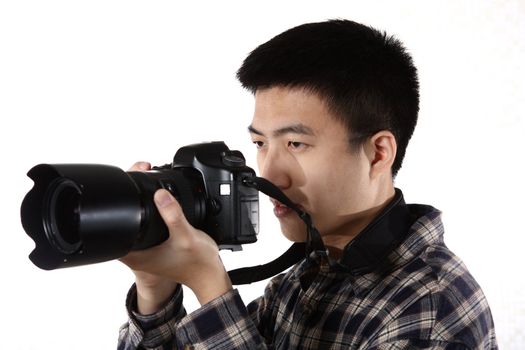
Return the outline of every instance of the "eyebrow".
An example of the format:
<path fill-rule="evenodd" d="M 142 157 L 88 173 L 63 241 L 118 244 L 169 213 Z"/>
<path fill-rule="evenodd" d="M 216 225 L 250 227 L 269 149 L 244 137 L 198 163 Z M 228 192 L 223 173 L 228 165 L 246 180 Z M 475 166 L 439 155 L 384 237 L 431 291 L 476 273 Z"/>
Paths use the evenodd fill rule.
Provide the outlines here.
<path fill-rule="evenodd" d="M 273 131 L 272 134 L 275 138 L 289 133 L 296 134 L 314 136 L 315 134 L 313 130 L 309 127 L 305 125 L 300 123 L 295 123 L 297 124 L 292 124 L 278 129 Z M 250 133 L 256 134 L 261 136 L 265 136 L 264 133 L 258 130 L 251 125 L 247 127 Z"/>

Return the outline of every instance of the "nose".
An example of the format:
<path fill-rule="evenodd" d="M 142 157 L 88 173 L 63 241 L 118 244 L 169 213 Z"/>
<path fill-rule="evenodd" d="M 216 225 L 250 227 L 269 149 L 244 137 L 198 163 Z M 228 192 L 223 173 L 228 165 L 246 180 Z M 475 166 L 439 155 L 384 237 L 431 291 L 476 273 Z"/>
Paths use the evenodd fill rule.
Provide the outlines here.
<path fill-rule="evenodd" d="M 275 185 L 282 190 L 287 189 L 291 187 L 292 183 L 291 169 L 289 169 L 290 162 L 286 161 L 285 157 L 276 150 L 269 149 L 263 154 L 259 154 L 258 159 L 258 164 L 261 176 L 271 182 Z"/>

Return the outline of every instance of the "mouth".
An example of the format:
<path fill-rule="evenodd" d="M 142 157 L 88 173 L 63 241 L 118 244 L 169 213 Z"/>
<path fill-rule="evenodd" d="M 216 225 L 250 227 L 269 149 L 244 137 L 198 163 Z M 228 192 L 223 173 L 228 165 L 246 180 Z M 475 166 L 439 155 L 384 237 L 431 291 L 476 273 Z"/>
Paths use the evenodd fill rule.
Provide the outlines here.
<path fill-rule="evenodd" d="M 291 208 L 274 199 L 271 199 L 271 201 L 274 206 L 274 213 L 277 218 L 283 218 L 291 214 L 294 214 L 295 211 Z M 305 209 L 301 206 L 302 205 L 297 204 L 295 204 L 298 209 L 303 210 Z"/>

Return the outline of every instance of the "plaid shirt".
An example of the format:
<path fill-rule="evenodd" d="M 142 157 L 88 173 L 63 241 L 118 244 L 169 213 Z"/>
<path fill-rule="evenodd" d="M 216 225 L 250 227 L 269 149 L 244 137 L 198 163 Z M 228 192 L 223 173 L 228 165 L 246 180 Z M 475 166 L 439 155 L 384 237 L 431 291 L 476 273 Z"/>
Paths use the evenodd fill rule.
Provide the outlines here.
<path fill-rule="evenodd" d="M 128 295 L 127 303 L 130 319 L 121 329 L 118 350 L 141 349 L 355 349 L 497 349 L 494 326 L 489 306 L 480 288 L 463 263 L 445 246 L 440 212 L 430 206 L 408 205 L 410 212 L 418 216 L 402 243 L 390 253 L 382 267 L 364 274 L 355 274 L 333 269 L 326 256 L 300 262 L 287 272 L 272 279 L 262 296 L 246 306 L 235 289 L 187 315 L 182 305 L 182 289 L 178 288 L 167 306 L 154 315 L 142 316 L 136 313 L 136 291 L 133 286 Z"/>

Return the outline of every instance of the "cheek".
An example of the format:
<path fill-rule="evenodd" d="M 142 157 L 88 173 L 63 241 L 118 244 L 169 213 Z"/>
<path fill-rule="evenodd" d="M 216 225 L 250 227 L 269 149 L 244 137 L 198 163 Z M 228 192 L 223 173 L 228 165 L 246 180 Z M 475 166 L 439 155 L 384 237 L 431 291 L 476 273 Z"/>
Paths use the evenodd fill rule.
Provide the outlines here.
<path fill-rule="evenodd" d="M 304 194 L 307 196 L 309 205 L 314 212 L 323 212 L 331 209 L 326 206 L 332 207 L 336 201 L 335 199 L 338 195 L 341 189 L 341 184 L 344 179 L 341 179 L 337 172 L 336 172 L 331 169 L 329 164 L 318 164 L 307 171 L 306 172 L 307 180 L 303 189 Z"/>
<path fill-rule="evenodd" d="M 361 167 L 354 163 L 350 164 L 346 162 L 340 163 L 334 161 L 326 165 L 324 171 L 318 171 L 312 174 L 309 183 L 309 196 L 316 211 L 324 216 L 341 215 L 347 215 L 357 210 L 357 206 L 360 196 L 359 192 L 366 188 L 366 182 Z"/>

